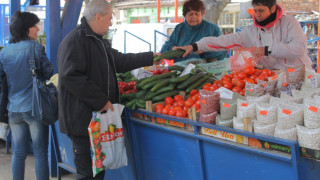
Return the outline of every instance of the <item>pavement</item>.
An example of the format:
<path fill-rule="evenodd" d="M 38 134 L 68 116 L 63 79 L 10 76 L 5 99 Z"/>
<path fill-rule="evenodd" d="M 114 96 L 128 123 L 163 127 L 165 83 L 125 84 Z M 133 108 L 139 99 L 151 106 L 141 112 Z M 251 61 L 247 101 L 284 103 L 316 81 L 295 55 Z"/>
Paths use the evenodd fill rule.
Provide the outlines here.
<path fill-rule="evenodd" d="M 0 139 L 0 180 L 12 180 L 11 169 L 11 159 L 12 155 L 11 153 L 11 149 L 10 147 L 10 152 L 8 155 L 6 152 L 6 143 L 4 140 Z M 34 167 L 35 163 L 34 158 L 32 154 L 29 154 L 27 157 L 26 161 L 25 170 L 25 180 L 36 180 L 35 172 L 35 168 Z M 76 179 L 76 176 L 73 174 L 65 174 L 67 175 L 63 175 L 61 179 L 64 180 L 72 180 Z M 50 180 L 57 180 L 57 178 L 55 177 L 50 177 Z"/>

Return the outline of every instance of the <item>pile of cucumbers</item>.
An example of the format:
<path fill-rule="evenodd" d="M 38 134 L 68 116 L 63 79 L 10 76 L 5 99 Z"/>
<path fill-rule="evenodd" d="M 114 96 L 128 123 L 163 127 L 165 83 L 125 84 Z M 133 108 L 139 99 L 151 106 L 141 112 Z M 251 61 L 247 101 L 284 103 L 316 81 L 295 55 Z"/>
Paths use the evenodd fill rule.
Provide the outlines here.
<path fill-rule="evenodd" d="M 200 89 L 206 83 L 212 83 L 217 78 L 211 73 L 209 73 L 202 69 L 198 67 L 191 70 L 191 73 L 183 75 L 184 76 L 179 76 L 184 69 L 185 68 L 181 66 L 176 65 L 168 67 L 169 72 L 164 74 L 151 76 L 137 81 L 137 86 L 138 92 L 127 94 L 121 95 L 121 100 L 125 105 L 125 106 L 130 108 L 135 109 L 136 107 L 146 109 L 146 100 L 151 100 L 154 102 L 159 102 L 164 101 L 165 98 L 169 96 L 172 97 L 178 94 L 181 91 L 185 91 L 187 95 L 193 89 Z"/>

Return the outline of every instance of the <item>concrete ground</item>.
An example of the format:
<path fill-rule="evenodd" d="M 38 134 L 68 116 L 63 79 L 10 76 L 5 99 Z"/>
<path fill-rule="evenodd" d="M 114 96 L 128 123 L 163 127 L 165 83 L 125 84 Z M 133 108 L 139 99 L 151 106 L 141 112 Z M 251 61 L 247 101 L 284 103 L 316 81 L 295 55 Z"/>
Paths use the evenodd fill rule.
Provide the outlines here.
<path fill-rule="evenodd" d="M 6 151 L 6 143 L 4 140 L 0 139 L 0 180 L 12 180 L 11 171 L 11 158 L 12 156 L 11 151 L 11 147 L 10 150 L 10 154 L 7 154 Z M 25 180 L 36 180 L 34 164 L 35 163 L 34 160 L 33 155 L 28 155 L 27 160 L 26 158 L 25 175 Z M 76 179 L 76 176 L 73 174 L 66 174 L 68 175 L 63 175 L 61 179 L 64 180 L 72 180 Z M 50 178 L 50 180 L 57 180 L 57 178 Z"/>

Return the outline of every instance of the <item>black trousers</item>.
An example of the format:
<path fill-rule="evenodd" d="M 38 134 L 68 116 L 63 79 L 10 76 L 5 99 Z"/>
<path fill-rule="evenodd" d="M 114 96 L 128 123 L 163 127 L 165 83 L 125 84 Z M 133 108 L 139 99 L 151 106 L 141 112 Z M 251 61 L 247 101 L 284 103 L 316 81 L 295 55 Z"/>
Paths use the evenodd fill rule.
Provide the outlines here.
<path fill-rule="evenodd" d="M 91 154 L 90 147 L 90 141 L 89 137 L 81 136 L 70 136 L 70 138 L 72 142 L 74 157 L 74 165 L 75 163 L 77 173 L 76 178 L 78 180 L 104 180 L 105 171 L 103 171 L 96 175 L 96 177 L 93 177 L 92 166 Z"/>

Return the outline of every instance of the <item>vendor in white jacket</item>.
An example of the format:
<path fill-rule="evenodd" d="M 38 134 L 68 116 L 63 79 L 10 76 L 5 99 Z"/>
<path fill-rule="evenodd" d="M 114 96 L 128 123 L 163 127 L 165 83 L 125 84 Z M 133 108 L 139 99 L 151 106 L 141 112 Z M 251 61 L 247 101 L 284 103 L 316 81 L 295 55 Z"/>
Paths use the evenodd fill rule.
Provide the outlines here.
<path fill-rule="evenodd" d="M 293 17 L 284 15 L 281 7 L 277 5 L 276 0 L 252 0 L 252 5 L 254 9 L 253 24 L 247 27 L 240 32 L 233 34 L 224 35 L 217 37 L 205 37 L 194 44 L 176 48 L 186 50 L 184 57 L 193 51 L 199 54 L 203 52 L 214 51 L 237 50 L 235 49 L 244 48 L 255 47 L 253 55 L 261 60 L 257 63 L 265 68 L 272 70 L 275 69 L 284 69 L 285 64 L 292 66 L 297 66 L 301 64 L 305 64 L 307 68 L 311 68 L 312 61 L 307 54 L 307 39 L 298 21 Z"/>

